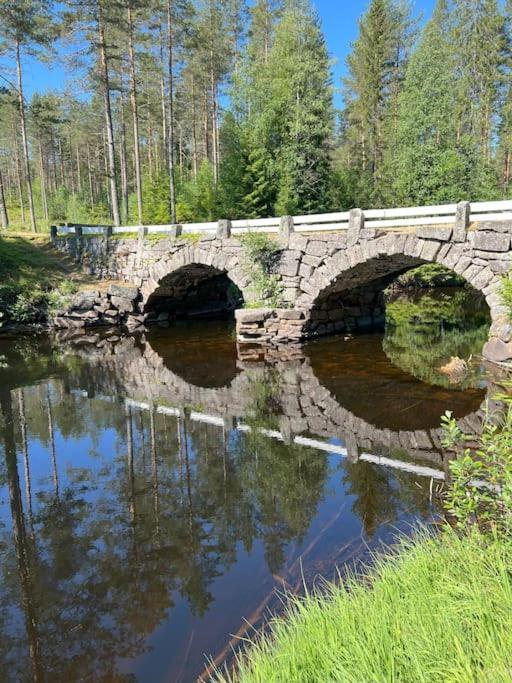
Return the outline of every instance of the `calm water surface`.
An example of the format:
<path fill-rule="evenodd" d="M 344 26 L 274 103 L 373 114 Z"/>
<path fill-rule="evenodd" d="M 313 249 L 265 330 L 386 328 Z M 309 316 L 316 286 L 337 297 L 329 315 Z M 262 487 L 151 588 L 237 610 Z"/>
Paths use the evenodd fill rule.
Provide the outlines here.
<path fill-rule="evenodd" d="M 439 449 L 439 416 L 448 408 L 469 425 L 477 425 L 486 382 L 477 364 L 459 385 L 438 370 L 453 355 L 477 351 L 486 323 L 474 317 L 470 326 L 447 313 L 418 328 L 417 312 L 397 307 L 386 336 L 337 337 L 309 344 L 301 350 L 265 357 L 254 349 L 237 349 L 230 324 L 197 322 L 154 331 L 144 336 L 103 339 L 97 335 L 69 341 L 39 337 L 0 341 L 1 458 L 0 463 L 0 664 L 1 680 L 191 682 L 204 672 L 208 657 L 221 664 L 251 624 L 257 627 L 280 605 L 275 588 L 294 592 L 322 577 L 335 578 L 337 565 L 367 559 L 369 551 L 419 521 L 433 521 L 439 508 L 435 492 L 444 477 L 445 463 Z"/>

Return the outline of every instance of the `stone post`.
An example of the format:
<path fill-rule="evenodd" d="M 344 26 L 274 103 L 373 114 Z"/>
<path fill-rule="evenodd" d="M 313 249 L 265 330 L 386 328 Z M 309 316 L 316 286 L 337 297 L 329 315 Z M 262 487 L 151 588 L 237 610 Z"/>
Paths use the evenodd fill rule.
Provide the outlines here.
<path fill-rule="evenodd" d="M 103 236 L 103 252 L 106 256 L 107 255 L 109 250 L 109 241 L 113 233 L 113 229 L 112 226 L 103 226 L 102 230 Z"/>
<path fill-rule="evenodd" d="M 360 240 L 362 230 L 364 229 L 365 219 L 364 213 L 361 209 L 355 208 L 350 211 L 349 220 L 347 243 L 348 247 L 353 246 Z"/>
<path fill-rule="evenodd" d="M 180 224 L 173 224 L 170 229 L 169 232 L 169 236 L 174 239 L 179 238 L 182 234 L 182 225 Z"/>
<path fill-rule="evenodd" d="M 50 228 L 50 239 L 52 244 L 56 246 L 57 236 L 57 232 L 58 230 L 56 225 L 51 225 Z"/>
<path fill-rule="evenodd" d="M 220 219 L 218 223 L 216 234 L 217 239 L 227 239 L 231 237 L 232 224 L 230 219 Z"/>
<path fill-rule="evenodd" d="M 279 241 L 284 248 L 288 247 L 290 237 L 294 232 L 294 221 L 293 216 L 283 216 L 280 218 L 279 233 Z"/>
<path fill-rule="evenodd" d="M 75 256 L 76 260 L 80 261 L 83 248 L 83 229 L 81 225 L 74 225 L 75 243 Z"/>
<path fill-rule="evenodd" d="M 144 240 L 148 232 L 147 227 L 143 226 L 139 226 L 138 229 L 137 252 L 136 255 L 136 262 L 137 268 L 140 264 L 142 259 L 142 255 L 144 244 Z"/>
<path fill-rule="evenodd" d="M 457 204 L 454 229 L 452 240 L 455 242 L 466 242 L 467 234 L 470 222 L 471 207 L 469 202 L 465 201 Z"/>

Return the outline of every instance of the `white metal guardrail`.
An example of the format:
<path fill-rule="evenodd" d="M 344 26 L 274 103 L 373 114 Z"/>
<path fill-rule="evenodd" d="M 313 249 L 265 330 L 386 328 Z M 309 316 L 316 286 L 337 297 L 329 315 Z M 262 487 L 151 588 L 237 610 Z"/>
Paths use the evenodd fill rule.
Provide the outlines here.
<path fill-rule="evenodd" d="M 363 212 L 365 228 L 384 230 L 412 227 L 451 225 L 455 221 L 458 205 L 453 203 L 444 205 L 382 209 L 371 209 Z M 76 234 L 89 235 L 103 234 L 107 228 L 114 234 L 133 233 L 153 234 L 158 233 L 176 233 L 176 229 L 183 234 L 216 234 L 219 222 L 185 223 L 179 226 L 171 225 L 123 226 L 115 227 L 83 225 L 74 225 L 54 226 L 55 235 L 72 235 Z M 292 217 L 294 231 L 309 233 L 325 231 L 343 231 L 349 228 L 351 212 L 344 212 L 297 216 Z M 486 202 L 476 202 L 469 205 L 471 222 L 498 221 L 512 221 L 512 200 Z M 250 232 L 265 233 L 275 233 L 279 232 L 282 219 L 278 217 L 258 219 L 246 219 L 230 221 L 231 234 L 236 235 Z"/>

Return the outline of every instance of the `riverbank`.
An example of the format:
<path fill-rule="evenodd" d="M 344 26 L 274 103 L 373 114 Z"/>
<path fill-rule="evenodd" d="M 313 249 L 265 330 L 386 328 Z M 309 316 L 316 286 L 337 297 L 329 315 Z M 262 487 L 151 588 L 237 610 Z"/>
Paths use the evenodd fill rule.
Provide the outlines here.
<path fill-rule="evenodd" d="M 341 588 L 331 584 L 303 599 L 291 600 L 287 615 L 272 622 L 271 634 L 257 639 L 241 657 L 239 670 L 232 674 L 220 674 L 214 679 L 219 683 L 307 683 L 333 681 L 360 683 L 372 681 L 431 683 L 438 681 L 506 683 L 512 678 L 512 540 L 503 538 L 486 538 L 475 531 L 462 538 L 450 530 L 435 538 L 417 537 L 415 541 L 404 541 L 395 555 L 377 560 L 368 580 L 352 575 Z"/>
<path fill-rule="evenodd" d="M 412 540 L 402 540 L 391 554 L 376 557 L 371 567 L 343 576 L 337 584 L 324 584 L 304 598 L 291 597 L 285 616 L 274 619 L 266 633 L 259 636 L 240 654 L 234 672 L 217 673 L 216 683 L 322 683 L 326 681 L 429 683 L 440 681 L 505 683 L 512 680 L 512 458 L 512 410 L 509 406 L 501 416 L 494 414 L 485 422 L 481 436 L 468 447 L 469 441 L 449 414 L 444 417 L 444 447 L 455 450 L 457 457 L 450 462 L 451 480 L 444 497 L 445 508 L 456 531 L 446 524 L 436 537 L 421 529 Z M 504 404 L 510 404 L 510 397 L 502 396 Z"/>

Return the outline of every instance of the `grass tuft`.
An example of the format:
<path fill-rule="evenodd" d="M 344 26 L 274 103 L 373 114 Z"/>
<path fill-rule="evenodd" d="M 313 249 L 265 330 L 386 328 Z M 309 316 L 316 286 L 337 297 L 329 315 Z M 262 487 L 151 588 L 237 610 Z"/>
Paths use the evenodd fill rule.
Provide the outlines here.
<path fill-rule="evenodd" d="M 339 681 L 345 683 L 467 683 L 471 682 L 508 683 L 512 680 L 512 539 L 485 537 L 475 530 L 463 537 L 447 531 L 433 539 L 424 532 L 412 541 L 403 541 L 397 553 L 377 559 L 369 577 L 350 576 L 343 587 L 329 585 L 300 599 L 291 599 L 286 616 L 273 620 L 269 634 L 260 637 L 239 655 L 235 672 L 217 672 L 213 680 L 219 683 L 323 683 Z"/>

